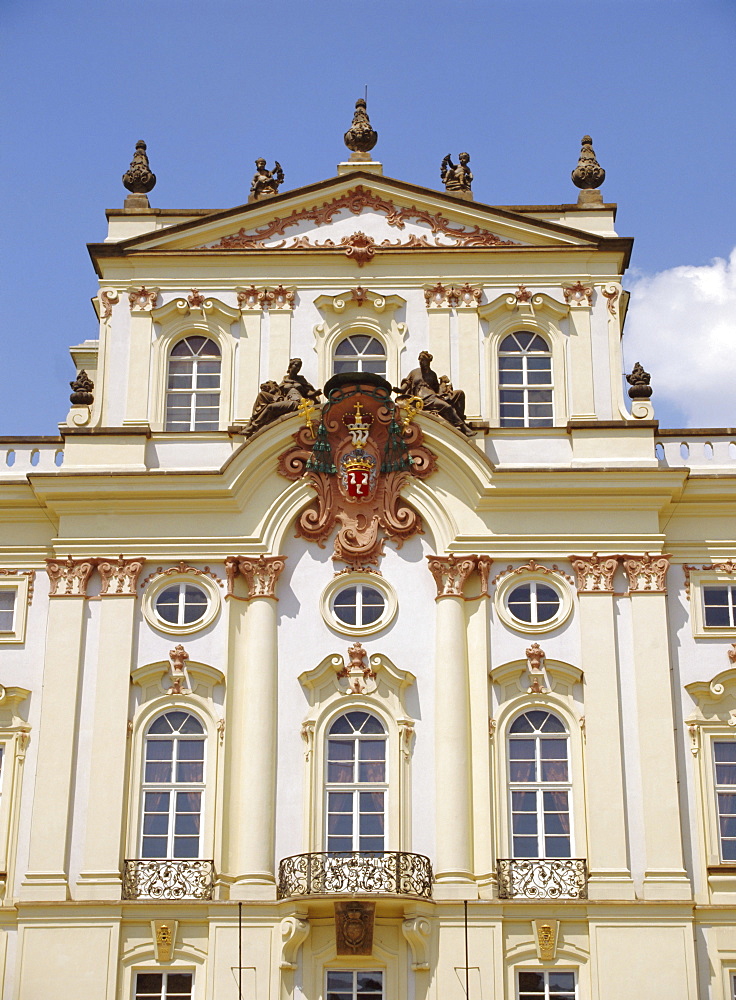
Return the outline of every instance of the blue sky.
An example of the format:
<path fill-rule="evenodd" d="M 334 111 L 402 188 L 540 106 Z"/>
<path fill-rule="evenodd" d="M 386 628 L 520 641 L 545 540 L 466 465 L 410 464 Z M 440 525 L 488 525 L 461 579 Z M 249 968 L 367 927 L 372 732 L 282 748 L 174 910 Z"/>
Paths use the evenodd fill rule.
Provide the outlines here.
<path fill-rule="evenodd" d="M 127 0 L 123 2 L 2 0 L 0 71 L 4 95 L 2 174 L 4 236 L 0 263 L 5 370 L 0 408 L 0 434 L 50 434 L 64 417 L 73 370 L 66 347 L 97 334 L 91 304 L 96 280 L 84 244 L 105 238 L 105 208 L 121 207 L 125 192 L 120 181 L 138 138 L 145 138 L 158 183 L 151 204 L 169 208 L 224 208 L 245 202 L 256 156 L 281 161 L 289 188 L 333 176 L 355 100 L 368 84 L 370 117 L 380 136 L 376 152 L 388 175 L 436 188 L 442 155 L 467 148 L 473 159 L 475 199 L 499 205 L 571 202 L 578 194 L 568 179 L 587 131 L 607 174 L 603 197 L 619 204 L 618 232 L 637 237 L 630 282 L 683 266 L 709 270 L 713 258 L 728 258 L 736 242 L 735 121 L 736 4 L 731 0 L 492 0 L 451 4 L 427 0 L 256 3 L 239 0 Z M 660 336 L 640 329 L 632 336 L 657 389 L 657 358 L 691 336 L 698 316 L 684 320 Z M 665 424 L 698 423 L 698 411 L 685 413 L 674 390 L 657 411 Z"/>

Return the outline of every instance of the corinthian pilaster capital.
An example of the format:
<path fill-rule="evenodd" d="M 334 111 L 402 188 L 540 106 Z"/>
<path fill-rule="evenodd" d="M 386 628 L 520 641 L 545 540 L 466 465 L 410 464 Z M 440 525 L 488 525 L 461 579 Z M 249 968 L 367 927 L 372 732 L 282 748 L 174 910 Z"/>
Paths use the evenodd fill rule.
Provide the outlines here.
<path fill-rule="evenodd" d="M 97 567 L 101 577 L 101 596 L 136 595 L 137 582 L 145 562 L 143 558 L 126 559 L 121 555 L 115 560 L 106 559 L 98 561 Z"/>
<path fill-rule="evenodd" d="M 590 556 L 583 556 L 573 555 L 569 557 L 577 578 L 577 593 L 592 592 L 613 592 L 613 580 L 618 564 L 618 556 L 600 556 L 594 551 Z"/>
<path fill-rule="evenodd" d="M 447 556 L 428 556 L 428 567 L 434 578 L 437 586 L 437 598 L 452 596 L 462 597 L 465 583 L 477 567 L 478 557 L 474 555 L 455 556 L 451 554 Z"/>
<path fill-rule="evenodd" d="M 248 591 L 247 599 L 260 598 L 269 598 L 277 600 L 275 592 L 278 578 L 285 566 L 285 557 L 277 556 L 267 557 L 262 555 L 255 557 L 232 556 L 225 559 L 225 565 L 228 583 L 227 594 L 233 595 L 236 576 L 242 576 L 246 583 Z"/>
<path fill-rule="evenodd" d="M 47 573 L 51 583 L 49 596 L 86 596 L 87 585 L 97 561 L 91 558 L 81 559 L 73 559 L 70 555 L 66 560 L 46 559 Z"/>
<path fill-rule="evenodd" d="M 655 555 L 645 553 L 641 555 L 622 555 L 623 566 L 628 579 L 629 592 L 655 592 L 666 593 L 666 576 L 671 556 L 667 554 Z"/>

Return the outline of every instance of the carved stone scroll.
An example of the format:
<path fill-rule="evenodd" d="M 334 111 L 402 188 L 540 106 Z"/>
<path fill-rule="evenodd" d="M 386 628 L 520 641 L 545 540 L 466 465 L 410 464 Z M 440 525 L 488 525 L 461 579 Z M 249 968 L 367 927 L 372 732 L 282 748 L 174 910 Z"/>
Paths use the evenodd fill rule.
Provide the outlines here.
<path fill-rule="evenodd" d="M 577 587 L 578 593 L 589 592 L 613 592 L 613 580 L 618 564 L 618 556 L 599 556 L 596 551 L 589 556 L 581 556 L 573 555 L 569 557 L 577 578 Z"/>
<path fill-rule="evenodd" d="M 145 310 L 149 311 L 155 307 L 159 292 L 159 288 L 153 288 L 149 289 L 144 286 L 136 289 L 131 289 L 128 296 L 131 311 L 136 310 Z"/>
<path fill-rule="evenodd" d="M 375 903 L 351 900 L 335 902 L 336 955 L 372 955 L 373 933 L 375 911 Z"/>
<path fill-rule="evenodd" d="M 277 580 L 285 565 L 285 557 L 277 556 L 268 557 L 261 555 L 256 557 L 246 557 L 238 556 L 228 557 L 225 562 L 228 583 L 227 594 L 233 595 L 235 578 L 239 575 L 243 577 L 246 582 L 248 590 L 248 599 L 259 598 L 269 598 L 278 600 L 275 593 Z"/>
<path fill-rule="evenodd" d="M 437 584 L 437 598 L 452 596 L 462 597 L 465 584 L 477 566 L 477 557 L 472 555 L 458 557 L 451 554 L 445 557 L 437 556 L 427 556 L 429 569 Z"/>
<path fill-rule="evenodd" d="M 66 560 L 46 559 L 47 574 L 50 580 L 50 597 L 73 596 L 86 596 L 87 585 L 98 560 L 89 558 L 85 559 L 73 559 L 70 555 Z"/>
<path fill-rule="evenodd" d="M 121 553 L 117 560 L 99 560 L 97 566 L 101 579 L 101 596 L 136 595 L 136 585 L 145 562 L 144 558 L 124 559 Z"/>
<path fill-rule="evenodd" d="M 585 285 L 579 281 L 569 286 L 563 286 L 562 291 L 567 304 L 573 306 L 591 306 L 592 302 L 593 288 Z"/>
<path fill-rule="evenodd" d="M 628 579 L 629 592 L 655 592 L 666 593 L 666 576 L 671 556 L 667 554 L 655 555 L 646 553 L 642 555 L 622 555 L 623 566 Z"/>
<path fill-rule="evenodd" d="M 310 926 L 305 914 L 286 917 L 280 921 L 281 944 L 281 954 L 280 969 L 293 971 L 297 969 L 297 959 L 299 950 L 309 934 Z"/>
<path fill-rule="evenodd" d="M 410 916 L 402 922 L 402 931 L 410 946 L 413 960 L 411 967 L 413 971 L 429 971 L 429 946 L 431 935 L 431 928 L 430 921 L 424 916 Z"/>

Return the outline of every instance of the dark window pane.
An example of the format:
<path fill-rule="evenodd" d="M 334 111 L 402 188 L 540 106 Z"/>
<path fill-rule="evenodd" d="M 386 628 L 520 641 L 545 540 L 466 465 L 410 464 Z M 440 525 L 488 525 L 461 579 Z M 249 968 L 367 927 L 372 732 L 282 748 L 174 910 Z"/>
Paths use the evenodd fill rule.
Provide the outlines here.
<path fill-rule="evenodd" d="M 544 992 L 544 977 L 542 972 L 519 972 L 519 988 L 525 990 L 540 991 Z"/>
<path fill-rule="evenodd" d="M 526 715 L 522 715 L 515 720 L 510 728 L 511 733 L 523 732 L 527 733 L 532 731 L 532 726 Z"/>
<path fill-rule="evenodd" d="M 718 742 L 714 743 L 714 754 L 716 762 L 736 762 L 736 740 L 726 742 Z"/>

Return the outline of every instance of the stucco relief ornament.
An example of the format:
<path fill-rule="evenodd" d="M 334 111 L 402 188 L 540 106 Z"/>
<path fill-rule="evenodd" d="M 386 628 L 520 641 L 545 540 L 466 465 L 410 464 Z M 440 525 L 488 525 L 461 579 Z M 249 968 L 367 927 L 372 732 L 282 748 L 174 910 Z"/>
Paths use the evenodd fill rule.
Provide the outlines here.
<path fill-rule="evenodd" d="M 641 555 L 622 555 L 623 566 L 627 577 L 630 592 L 651 592 L 666 593 L 666 577 L 671 556 L 669 554 L 655 555 L 645 553 Z"/>
<path fill-rule="evenodd" d="M 182 683 L 186 681 L 186 661 L 190 658 L 182 644 L 178 644 L 174 649 L 170 650 L 169 656 L 171 661 L 170 674 L 172 684 L 167 693 L 170 695 L 179 695 L 189 693 L 188 689 L 182 687 Z"/>
<path fill-rule="evenodd" d="M 391 387 L 381 376 L 365 373 L 344 373 L 329 380 L 325 387 L 327 401 L 323 406 L 315 438 L 308 427 L 302 427 L 294 436 L 294 445 L 280 456 L 278 470 L 285 478 L 295 480 L 304 477 L 315 492 L 317 498 L 300 514 L 296 524 L 297 535 L 324 546 L 336 526 L 333 560 L 346 563 L 352 570 L 366 570 L 378 565 L 386 537 L 393 540 L 399 548 L 405 540 L 422 531 L 421 518 L 400 496 L 411 475 L 422 479 L 435 470 L 435 456 L 424 446 L 421 429 L 414 423 L 403 424 L 401 410 L 391 398 Z"/>
<path fill-rule="evenodd" d="M 345 680 L 347 684 L 345 694 L 365 694 L 372 693 L 376 686 L 375 682 L 376 674 L 366 662 L 366 651 L 360 642 L 356 642 L 348 648 L 349 663 L 344 665 L 337 675 L 338 680 Z"/>
<path fill-rule="evenodd" d="M 97 568 L 101 578 L 100 596 L 135 595 L 138 578 L 143 568 L 145 560 L 143 558 L 125 559 L 122 554 L 115 560 L 102 559 L 98 561 Z"/>

